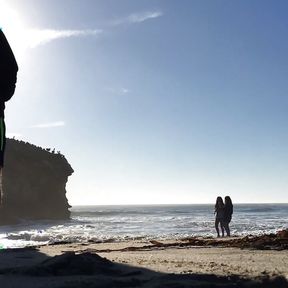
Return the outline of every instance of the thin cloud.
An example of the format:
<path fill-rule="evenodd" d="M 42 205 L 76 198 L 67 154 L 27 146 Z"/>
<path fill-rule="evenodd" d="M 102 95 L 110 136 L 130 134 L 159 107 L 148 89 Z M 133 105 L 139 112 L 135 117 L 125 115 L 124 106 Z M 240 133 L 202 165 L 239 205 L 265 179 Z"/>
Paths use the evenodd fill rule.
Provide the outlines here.
<path fill-rule="evenodd" d="M 120 90 L 120 94 L 123 95 L 130 93 L 130 90 L 126 88 L 121 88 Z"/>
<path fill-rule="evenodd" d="M 32 128 L 48 128 L 61 127 L 66 126 L 66 123 L 63 121 L 54 121 L 56 122 L 51 122 L 47 123 L 37 124 L 30 127 Z"/>
<path fill-rule="evenodd" d="M 27 45 L 30 48 L 34 48 L 40 45 L 42 45 L 50 42 L 54 40 L 61 39 L 76 37 L 95 36 L 97 36 L 103 32 L 103 31 L 99 29 L 87 30 L 62 30 L 42 29 L 31 29 L 26 32 L 27 33 L 26 37 Z"/>
<path fill-rule="evenodd" d="M 109 88 L 105 88 L 105 90 L 113 94 L 118 95 L 125 95 L 131 92 L 131 90 L 123 87 L 121 88 L 117 88 L 107 87 Z"/>
<path fill-rule="evenodd" d="M 147 20 L 154 19 L 162 16 L 164 14 L 160 11 L 149 11 L 151 12 L 138 13 L 132 14 L 127 18 L 128 22 L 133 23 L 139 23 L 143 22 Z"/>
<path fill-rule="evenodd" d="M 163 12 L 159 11 L 145 11 L 147 12 L 135 13 L 131 14 L 127 17 L 113 22 L 112 25 L 116 26 L 117 25 L 128 23 L 132 24 L 137 23 L 141 23 L 145 21 L 157 18 L 163 16 Z"/>

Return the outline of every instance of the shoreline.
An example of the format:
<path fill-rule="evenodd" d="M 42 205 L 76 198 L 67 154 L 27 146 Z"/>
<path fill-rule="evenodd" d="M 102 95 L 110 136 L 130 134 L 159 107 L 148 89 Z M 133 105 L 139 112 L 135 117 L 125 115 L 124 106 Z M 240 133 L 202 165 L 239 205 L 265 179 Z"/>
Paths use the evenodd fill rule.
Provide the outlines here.
<path fill-rule="evenodd" d="M 1 287 L 64 287 L 68 288 L 85 287 L 99 287 L 218 287 L 288 287 L 288 240 L 286 232 L 281 233 L 264 235 L 260 238 L 256 236 L 221 238 L 210 238 L 196 237 L 185 239 L 158 241 L 154 240 L 148 241 L 141 240 L 116 242 L 88 243 L 58 243 L 32 247 L 0 250 L 0 279 Z"/>

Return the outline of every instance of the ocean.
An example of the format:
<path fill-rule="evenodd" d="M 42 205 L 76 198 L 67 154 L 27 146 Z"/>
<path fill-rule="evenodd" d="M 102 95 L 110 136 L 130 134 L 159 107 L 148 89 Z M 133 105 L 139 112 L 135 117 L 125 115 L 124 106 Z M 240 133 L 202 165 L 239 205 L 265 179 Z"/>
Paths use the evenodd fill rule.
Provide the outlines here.
<path fill-rule="evenodd" d="M 194 236 L 216 236 L 214 225 L 214 205 L 210 204 L 198 205 L 142 205 L 120 206 L 75 206 L 71 208 L 71 219 L 63 221 L 53 221 L 49 220 L 35 221 L 23 221 L 16 225 L 0 227 L 0 249 L 21 247 L 66 241 L 71 242 L 104 241 L 117 241 L 133 239 L 157 239 L 157 240 L 182 238 Z M 288 204 L 235 204 L 233 217 L 230 225 L 231 231 L 231 235 L 258 235 L 264 233 L 273 233 L 279 230 L 288 228 Z"/>

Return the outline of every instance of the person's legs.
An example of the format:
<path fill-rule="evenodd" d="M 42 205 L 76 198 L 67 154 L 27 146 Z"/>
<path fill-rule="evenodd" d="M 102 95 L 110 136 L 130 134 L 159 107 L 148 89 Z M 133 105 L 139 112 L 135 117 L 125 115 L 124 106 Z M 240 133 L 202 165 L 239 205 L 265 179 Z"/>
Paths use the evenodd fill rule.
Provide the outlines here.
<path fill-rule="evenodd" d="M 0 118 L 0 205 L 4 204 L 3 203 L 4 194 L 3 191 L 3 173 L 4 159 L 4 155 L 6 143 L 6 134 L 5 136 L 6 130 L 5 123 L 3 118 Z"/>
<path fill-rule="evenodd" d="M 228 217 L 223 220 L 225 220 L 224 223 L 224 227 L 227 234 L 227 236 L 231 237 L 229 236 L 231 236 L 230 227 L 229 225 L 231 221 L 232 217 Z"/>
<path fill-rule="evenodd" d="M 230 236 L 228 235 L 229 233 L 229 228 L 226 221 L 224 221 L 223 224 L 223 226 L 226 232 L 227 236 Z"/>
<path fill-rule="evenodd" d="M 219 225 L 220 221 L 218 218 L 215 218 L 215 228 L 217 232 L 217 237 L 220 237 L 219 229 Z"/>
<path fill-rule="evenodd" d="M 3 203 L 3 199 L 4 197 L 3 190 L 3 183 L 2 179 L 3 175 L 2 177 L 3 173 L 3 169 L 1 166 L 0 171 L 0 207 Z"/>
<path fill-rule="evenodd" d="M 224 221 L 222 220 L 220 220 L 220 224 L 222 235 L 223 238 L 224 236 Z"/>
<path fill-rule="evenodd" d="M 229 236 L 230 238 L 230 229 L 228 220 L 225 224 L 225 229 L 228 237 Z"/>

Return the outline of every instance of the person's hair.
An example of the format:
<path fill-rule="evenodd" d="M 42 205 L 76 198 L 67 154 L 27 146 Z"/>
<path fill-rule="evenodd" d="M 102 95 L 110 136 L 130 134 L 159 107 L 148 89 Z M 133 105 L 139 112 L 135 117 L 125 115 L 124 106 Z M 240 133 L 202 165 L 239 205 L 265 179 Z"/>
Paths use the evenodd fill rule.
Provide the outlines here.
<path fill-rule="evenodd" d="M 231 198 L 229 196 L 225 196 L 225 205 L 228 206 L 226 205 L 230 206 L 233 206 Z"/>
<path fill-rule="evenodd" d="M 224 203 L 222 197 L 218 196 L 216 200 L 215 209 L 219 208 L 220 207 L 224 207 Z"/>

